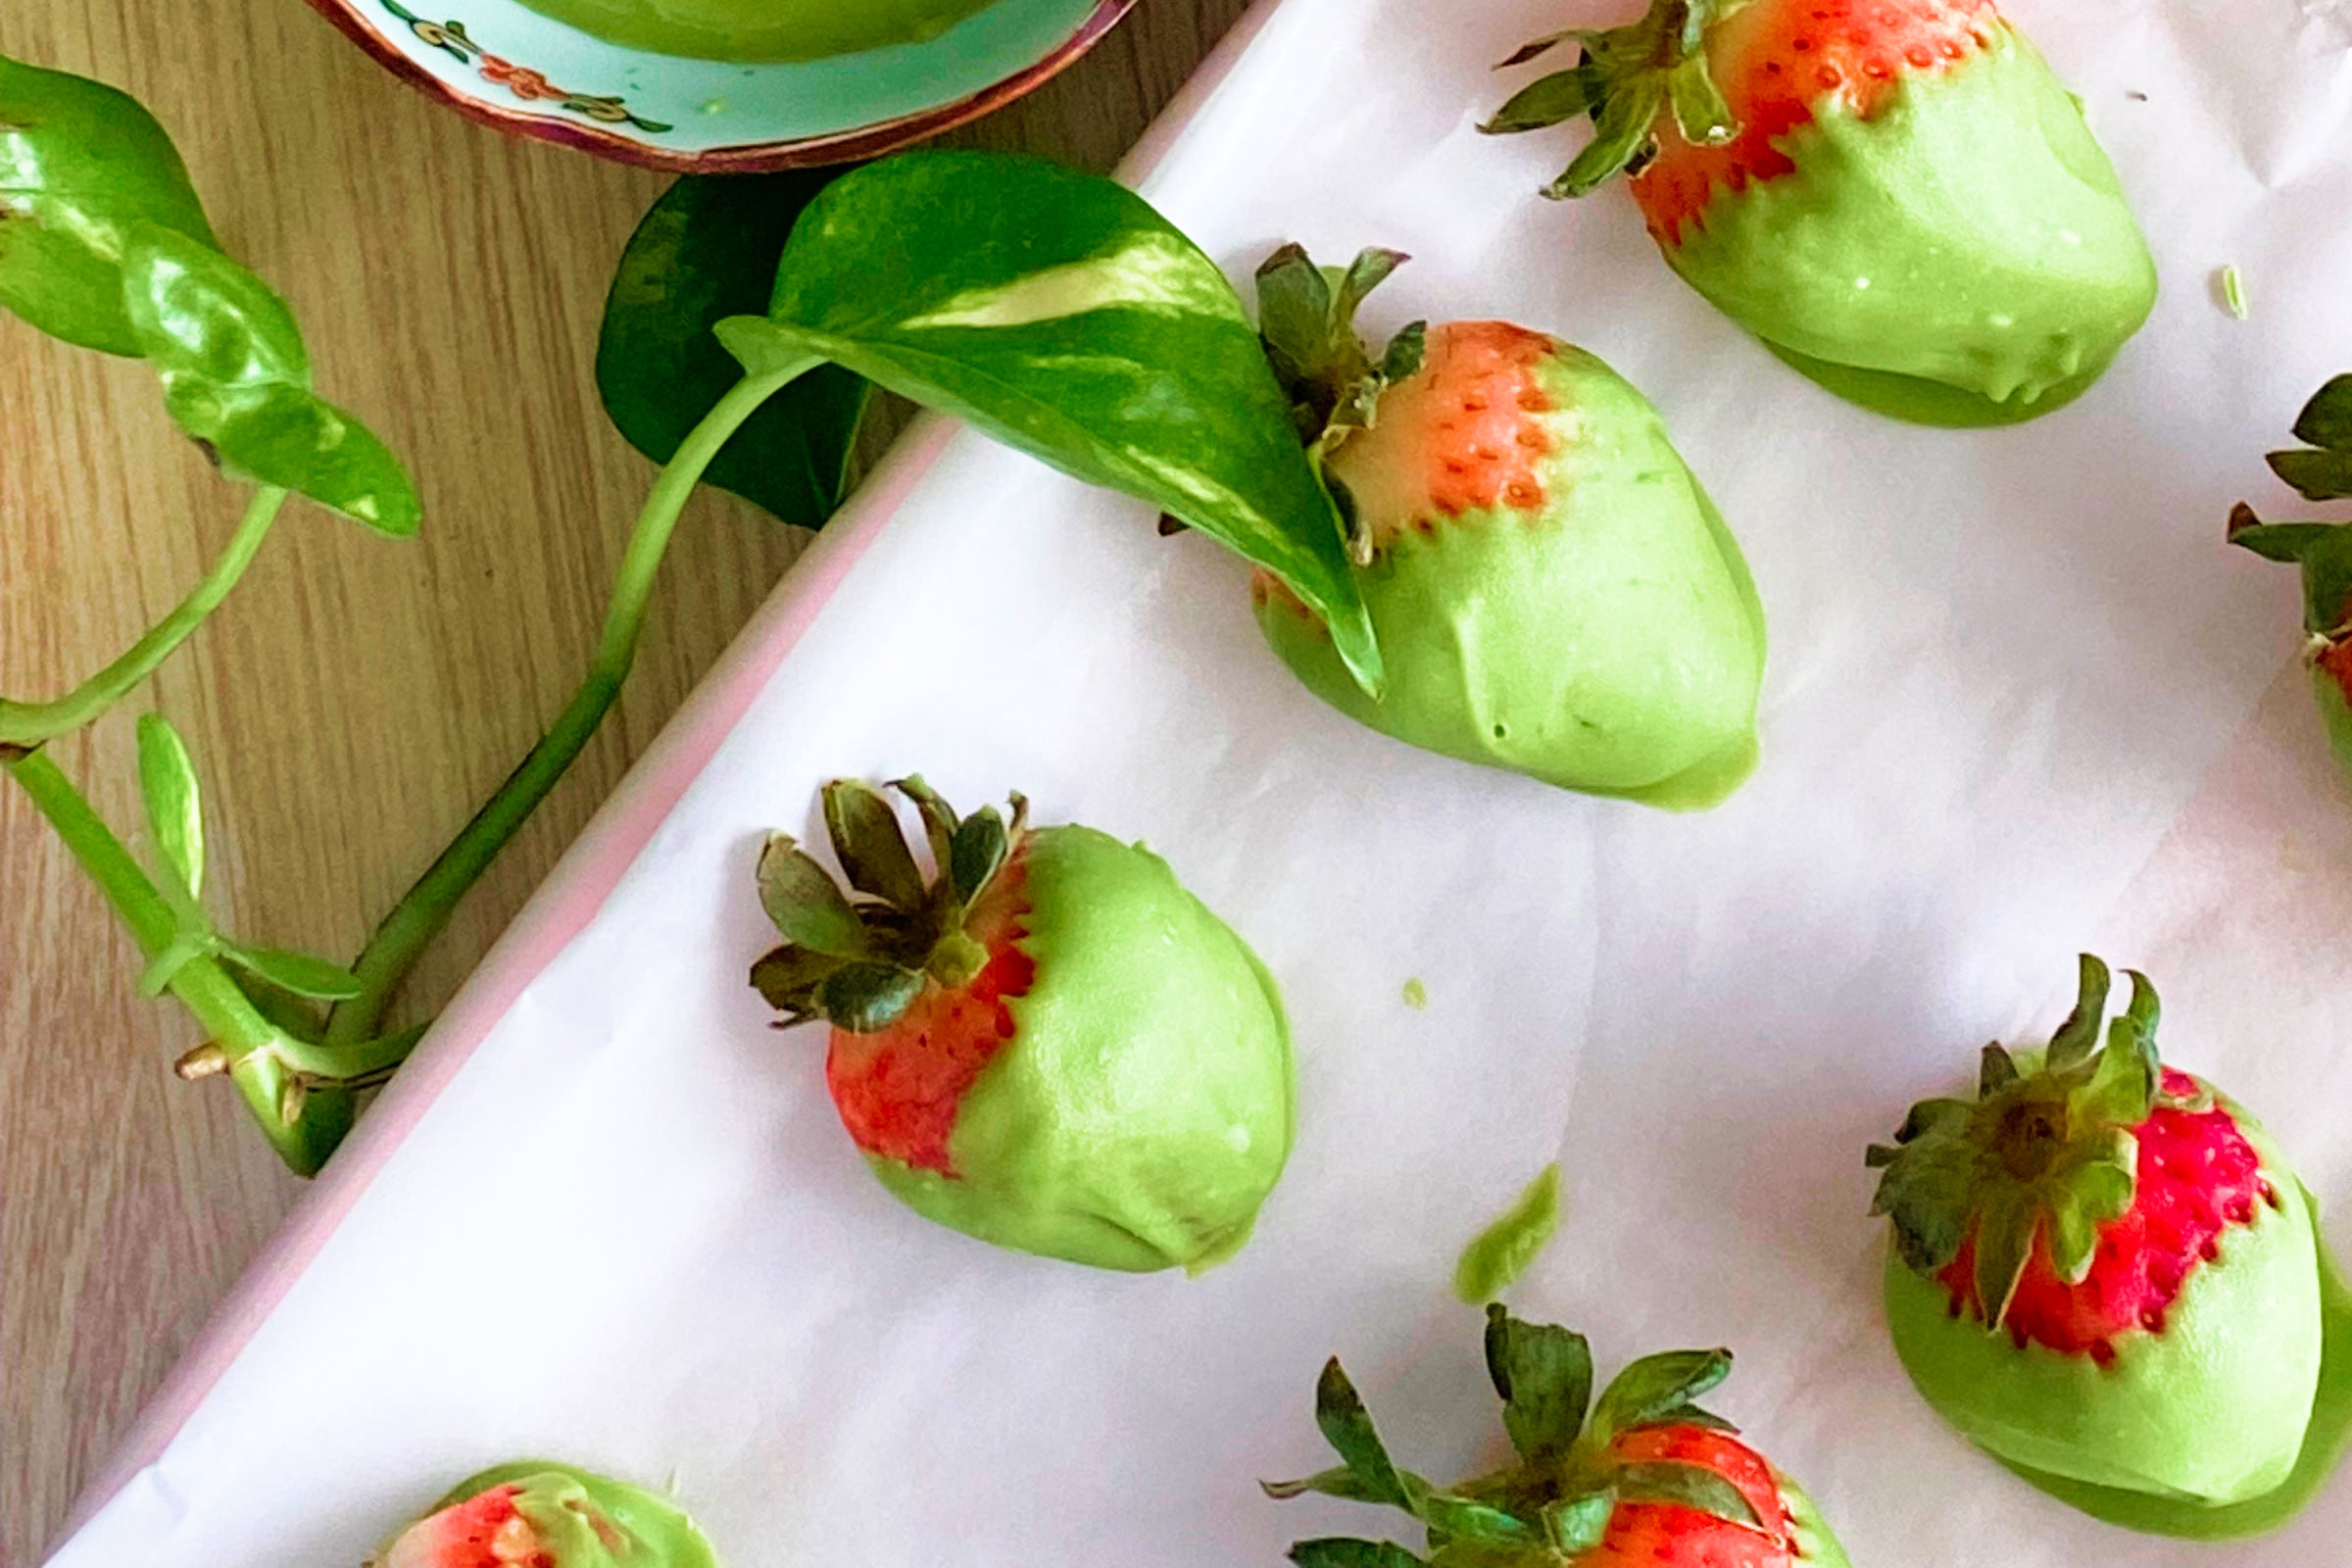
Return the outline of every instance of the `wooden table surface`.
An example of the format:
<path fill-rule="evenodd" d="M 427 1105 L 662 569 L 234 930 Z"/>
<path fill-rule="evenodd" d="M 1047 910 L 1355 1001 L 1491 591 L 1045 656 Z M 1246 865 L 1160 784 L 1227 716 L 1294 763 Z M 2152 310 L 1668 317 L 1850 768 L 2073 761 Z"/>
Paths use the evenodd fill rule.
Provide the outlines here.
<path fill-rule="evenodd" d="M 408 459 L 428 510 L 420 538 L 391 543 L 298 504 L 232 599 L 146 690 L 52 754 L 117 825 L 133 821 L 132 713 L 153 705 L 183 729 L 210 788 L 216 910 L 248 939 L 347 953 L 535 739 L 585 668 L 623 533 L 654 472 L 601 415 L 591 367 L 609 269 L 664 178 L 476 127 L 396 82 L 297 0 L 228 0 L 192 9 L 121 0 L 5 0 L 0 53 L 122 85 L 173 131 L 225 245 L 292 299 L 329 396 L 357 410 Z M 197 1037 L 184 1012 L 135 996 L 136 950 L 21 793 L 0 784 L 0 1568 L 36 1563 L 77 1491 L 299 1194 L 223 1082 L 181 1085 L 168 1066 Z M 145 368 L 63 348 L 0 316 L 0 692 L 49 697 L 96 667 L 178 600 L 228 535 L 240 502 L 166 422 Z M 471 896 L 409 988 L 401 1015 L 419 1018 L 447 998 L 804 542 L 746 505 L 705 495 L 679 529 L 629 691 L 587 755 Z M 1094 53 L 1029 98 L 952 139 L 1029 149 L 1098 170 L 1110 166 L 1243 7 L 1243 0 L 1149 0 Z"/>

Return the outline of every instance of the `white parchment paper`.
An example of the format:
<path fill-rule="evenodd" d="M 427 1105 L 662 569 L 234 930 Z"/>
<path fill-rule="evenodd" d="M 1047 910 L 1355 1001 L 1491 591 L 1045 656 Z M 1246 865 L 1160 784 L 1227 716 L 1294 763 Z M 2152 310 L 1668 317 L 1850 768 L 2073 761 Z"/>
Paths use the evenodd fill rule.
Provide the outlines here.
<path fill-rule="evenodd" d="M 2343 1558 L 2352 1477 L 2271 1541 L 2217 1548 L 2137 1539 L 2071 1515 L 1972 1453 L 1912 1396 L 1883 1337 L 1862 1148 L 1996 1036 L 2034 1039 L 2065 1010 L 2078 948 L 2162 965 L 2168 1052 L 2263 1109 L 2333 1213 L 2352 1213 L 2352 1106 L 2334 926 L 2268 896 L 2273 868 L 2332 889 L 2352 849 L 2300 691 L 2275 684 L 2296 639 L 2294 578 L 2223 547 L 2229 502 L 2265 491 L 2259 463 L 2310 389 L 2352 358 L 2352 20 L 2317 0 L 2019 0 L 2011 9 L 2084 100 L 2160 257 L 2164 301 L 2103 386 L 2066 414 L 2002 433 L 1918 431 L 1845 408 L 1783 368 L 1669 275 L 1621 192 L 1563 207 L 1536 197 L 1573 138 L 1482 139 L 1471 126 L 1506 90 L 1487 67 L 1530 34 L 1620 14 L 1558 0 L 1286 0 L 1145 187 L 1238 276 L 1287 237 L 1336 259 L 1375 241 L 1413 252 L 1370 322 L 1502 315 L 1584 342 L 1649 391 L 1748 550 L 1774 630 L 1761 772 L 1724 808 L 1695 817 L 1588 800 L 1406 750 L 1319 708 L 1258 645 L 1240 564 L 1199 538 L 1156 539 L 1148 514 L 964 434 L 914 491 L 603 909 L 477 1052 L 173 1444 L 56 1559 L 60 1568 L 350 1565 L 406 1512 L 477 1464 L 542 1452 L 678 1487 L 736 1568 L 1273 1564 L 1293 1536 L 1384 1522 L 1341 1504 L 1265 1502 L 1251 1481 L 1318 1466 L 1309 1389 L 1325 1354 L 1342 1352 L 1408 1463 L 1445 1475 L 1483 1456 L 1496 1433 L 1472 1313 L 1445 1292 L 1456 1249 L 1547 1158 L 1562 1160 L 1571 1219 L 1513 1300 L 1592 1333 L 1603 1363 L 1681 1345 L 1732 1344 L 1740 1363 L 1719 1405 L 1814 1491 L 1862 1566 L 2310 1565 Z M 1303 1116 L 1296 1158 L 1247 1252 L 1202 1280 L 1104 1276 L 995 1251 L 913 1218 L 871 1181 L 834 1121 L 814 1034 L 775 1035 L 742 972 L 766 940 L 749 873 L 763 829 L 808 828 L 822 778 L 918 769 L 967 807 L 1018 786 L 1041 813 L 1148 840 L 1256 946 L 1284 984 L 1298 1034 Z M 2307 800 L 2274 832 L 2264 790 L 2199 807 L 2228 852 L 2200 850 L 2190 808 L 2247 747 L 2285 748 Z M 2212 276 L 2227 263 L 2244 275 L 2252 319 L 2225 315 Z"/>

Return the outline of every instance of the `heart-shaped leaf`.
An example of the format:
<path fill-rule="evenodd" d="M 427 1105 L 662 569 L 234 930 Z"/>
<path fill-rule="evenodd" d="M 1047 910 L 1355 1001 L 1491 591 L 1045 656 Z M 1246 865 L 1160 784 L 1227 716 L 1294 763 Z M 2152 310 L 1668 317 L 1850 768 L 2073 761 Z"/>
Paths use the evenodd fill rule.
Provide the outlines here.
<path fill-rule="evenodd" d="M 1379 686 L 1380 656 L 1346 555 L 1339 518 L 1299 443 L 1290 408 L 1239 300 L 1219 269 L 1143 199 L 1112 181 L 1022 156 L 927 150 L 894 157 L 845 175 L 813 199 L 784 249 L 766 318 L 725 321 L 720 339 L 749 367 L 814 353 L 913 400 L 949 413 L 1076 477 L 1138 497 L 1224 543 L 1285 582 L 1329 624 L 1343 661 L 1368 688 Z"/>
<path fill-rule="evenodd" d="M 190 903 L 202 895 L 205 873 L 205 847 L 200 785 L 189 754 L 178 732 L 160 713 L 142 713 L 136 725 L 137 761 L 143 804 L 156 849 Z"/>
<path fill-rule="evenodd" d="M 340 1001 L 359 995 L 364 986 L 358 977 L 345 967 L 320 956 L 292 950 L 246 947 L 223 943 L 220 950 L 223 957 L 281 990 L 296 996 L 324 1001 Z"/>
<path fill-rule="evenodd" d="M 77 345 L 134 358 L 145 351 L 124 311 L 121 265 L 130 227 L 142 221 L 173 229 L 210 248 L 218 244 L 172 139 L 142 105 L 112 87 L 65 73 L 38 69 L 0 55 L 0 305 L 41 331 Z"/>
<path fill-rule="evenodd" d="M 610 287 L 599 341 L 595 373 L 606 410 L 626 440 L 657 463 L 668 463 L 689 432 L 743 373 L 710 330 L 723 318 L 765 311 L 784 244 L 804 207 L 842 171 L 824 170 L 747 175 L 681 177 L 649 211 L 628 243 Z M 766 401 L 733 435 L 705 471 L 703 480 L 755 502 L 787 522 L 817 528 L 836 511 L 845 494 L 849 462 L 871 387 L 854 372 L 830 365 L 801 376 Z"/>
<path fill-rule="evenodd" d="M 264 281 L 217 250 L 177 231 L 143 222 L 131 225 L 122 259 L 122 303 L 134 336 L 163 380 L 167 409 L 183 429 L 212 448 L 223 466 L 265 484 L 299 492 L 384 534 L 414 534 L 420 511 L 415 488 L 397 459 L 366 425 L 312 393 L 308 352 L 289 310 Z"/>

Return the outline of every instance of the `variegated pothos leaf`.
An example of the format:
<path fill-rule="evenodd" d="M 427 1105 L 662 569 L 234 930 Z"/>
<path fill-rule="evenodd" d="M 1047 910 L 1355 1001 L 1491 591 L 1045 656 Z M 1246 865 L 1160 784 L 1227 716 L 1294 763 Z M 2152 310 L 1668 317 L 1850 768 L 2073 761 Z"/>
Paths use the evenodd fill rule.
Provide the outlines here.
<path fill-rule="evenodd" d="M 1144 499 L 1270 570 L 1326 621 L 1343 660 L 1368 689 L 1379 685 L 1381 659 L 1346 555 L 1339 516 L 1298 442 L 1289 407 L 1240 301 L 1218 267 L 1144 199 L 1109 180 L 1031 158 L 966 151 L 926 151 L 889 159 L 840 178 L 808 207 L 784 250 L 767 317 L 721 321 L 720 340 L 750 367 L 811 352 L 920 403 L 949 413 L 1078 478 Z"/>

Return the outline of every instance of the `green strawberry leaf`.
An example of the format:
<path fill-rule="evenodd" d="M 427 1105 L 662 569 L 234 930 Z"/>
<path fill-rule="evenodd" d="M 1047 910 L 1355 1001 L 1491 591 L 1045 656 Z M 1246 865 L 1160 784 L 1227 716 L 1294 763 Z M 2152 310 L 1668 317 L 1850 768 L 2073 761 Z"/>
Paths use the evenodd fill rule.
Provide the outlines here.
<path fill-rule="evenodd" d="M 1989 1098 L 2018 1079 L 2019 1071 L 2014 1059 L 2005 1047 L 1996 1042 L 1985 1046 L 1982 1051 L 1978 1093 L 1980 1099 Z"/>
<path fill-rule="evenodd" d="M 923 975 L 887 964 L 861 961 L 849 963 L 824 977 L 814 992 L 820 1012 L 838 1027 L 857 1034 L 877 1032 L 898 1020 L 920 993 L 924 982 Z"/>
<path fill-rule="evenodd" d="M 1301 245 L 1291 243 L 1278 248 L 1259 265 L 1254 273 L 1258 307 L 1258 329 L 1277 375 L 1286 383 L 1320 380 L 1333 370 L 1334 300 L 1329 279 Z"/>
<path fill-rule="evenodd" d="M 1733 139 L 1740 127 L 1713 76 L 1704 50 L 1695 47 L 1666 76 L 1670 104 L 1683 136 L 1695 146 L 1719 146 Z"/>
<path fill-rule="evenodd" d="M 818 954 L 847 958 L 863 957 L 870 948 L 866 930 L 834 880 L 785 833 L 770 834 L 758 862 L 756 880 L 763 909 L 789 943 Z"/>
<path fill-rule="evenodd" d="M 1261 1491 L 1273 1500 L 1287 1500 L 1312 1494 L 1349 1500 L 1382 1503 L 1389 1499 L 1375 1494 L 1375 1489 L 1350 1469 L 1340 1467 L 1297 1480 L 1282 1482 L 1259 1482 Z"/>
<path fill-rule="evenodd" d="M 2112 980 L 2107 965 L 2096 956 L 2085 953 L 2079 957 L 2079 995 L 2077 1004 L 2051 1040 L 2046 1058 L 2048 1067 L 2061 1070 L 2087 1058 L 2099 1038 Z"/>
<path fill-rule="evenodd" d="M 1542 1520 L 1546 1537 L 1557 1550 L 1572 1557 L 1591 1551 L 1600 1544 L 1618 1500 L 1614 1487 L 1603 1488 L 1549 1504 L 1543 1511 Z"/>
<path fill-rule="evenodd" d="M 1675 1461 L 1627 1463 L 1613 1468 L 1611 1478 L 1618 1494 L 1626 1501 L 1680 1504 L 1737 1524 L 1761 1529 L 1765 1524 L 1741 1491 L 1722 1474 L 1700 1465 Z"/>
<path fill-rule="evenodd" d="M 2273 451 L 2265 459 L 2277 476 L 2309 501 L 2326 501 L 2352 496 L 2352 452 L 2306 449 Z"/>
<path fill-rule="evenodd" d="M 262 280 L 203 241 L 151 222 L 130 223 L 121 259 L 123 309 L 139 350 L 152 362 L 163 382 L 167 409 L 184 430 L 207 445 L 226 467 L 268 485 L 299 492 L 382 533 L 398 536 L 415 533 L 420 511 L 416 491 L 396 457 L 357 419 L 313 394 L 307 350 L 287 306 Z"/>
<path fill-rule="evenodd" d="M 959 903 L 966 906 L 975 901 L 1001 868 L 1010 848 L 1006 825 L 992 806 L 966 818 L 956 828 L 951 842 L 949 859 L 952 880 Z"/>
<path fill-rule="evenodd" d="M 2329 535 L 2339 532 L 2347 525 L 2320 522 L 2264 523 L 2252 519 L 2252 511 L 2241 503 L 2228 537 L 2228 542 L 2273 561 L 2284 564 L 2300 564 L 2311 550 Z"/>
<path fill-rule="evenodd" d="M 801 1013 L 811 1006 L 816 986 L 848 961 L 838 956 L 815 953 L 787 944 L 769 952 L 753 964 L 749 981 L 775 1009 Z"/>
<path fill-rule="evenodd" d="M 220 956 L 280 990 L 299 997 L 327 1001 L 341 1001 L 359 995 L 363 988 L 359 977 L 343 966 L 317 956 L 290 950 L 267 948 L 249 948 L 223 942 L 219 947 Z"/>
<path fill-rule="evenodd" d="M 190 904 L 202 895 L 205 876 L 205 844 L 199 781 L 185 744 L 173 726 L 158 712 L 142 713 L 136 724 L 138 770 L 143 803 L 156 849 Z"/>
<path fill-rule="evenodd" d="M 2308 402 L 2298 416 L 2291 432 L 2297 439 L 2311 446 L 2337 452 L 2352 451 L 2352 372 L 2330 377 Z"/>
<path fill-rule="evenodd" d="M 892 787 L 914 803 L 924 825 L 926 835 L 936 863 L 945 869 L 951 863 L 954 839 L 960 821 L 956 812 L 918 774 L 893 782 Z"/>
<path fill-rule="evenodd" d="M 1562 1460 L 1581 1433 L 1591 1396 L 1594 1370 L 1586 1338 L 1558 1326 L 1518 1321 L 1498 1303 L 1489 1306 L 1485 1345 L 1487 1363 L 1496 1393 L 1505 1402 L 1503 1421 L 1514 1449 L 1532 1466 Z"/>
<path fill-rule="evenodd" d="M 1570 199 L 1582 196 L 1619 172 L 1636 167 L 1650 143 L 1651 127 L 1666 97 L 1663 88 L 1653 80 L 1642 80 L 1609 94 L 1601 106 L 1592 138 L 1558 178 L 1542 193 L 1551 199 Z"/>
<path fill-rule="evenodd" d="M 1404 1480 L 1391 1460 L 1355 1389 L 1335 1357 L 1328 1362 L 1319 1379 L 1316 1403 L 1316 1423 L 1327 1441 L 1365 1489 L 1364 1499 L 1413 1509 L 1412 1500 Z"/>
<path fill-rule="evenodd" d="M 927 899 L 924 881 L 905 838 L 896 811 L 881 794 L 857 781 L 837 780 L 823 786 L 823 811 L 832 844 L 852 887 L 910 913 L 921 908 Z"/>
<path fill-rule="evenodd" d="M 1591 1441 L 1602 1446 L 1618 1434 L 1656 1424 L 1669 1411 L 1695 1400 L 1728 1378 L 1734 1358 L 1727 1348 L 1663 1352 L 1629 1363 L 1610 1383 L 1594 1405 L 1590 1426 Z"/>
<path fill-rule="evenodd" d="M 1542 77 L 1513 94 L 1479 129 L 1488 134 L 1511 134 L 1551 127 L 1588 113 L 1600 98 L 1602 82 L 1598 73 L 1589 65 L 1582 65 Z"/>
<path fill-rule="evenodd" d="M 1536 1531 L 1509 1512 L 1478 1500 L 1433 1490 L 1418 1496 L 1413 1512 L 1424 1521 L 1431 1533 L 1433 1542 L 1441 1538 L 1494 1546 L 1524 1546 L 1536 1541 Z"/>
<path fill-rule="evenodd" d="M 1987 1330 L 1997 1329 L 2002 1322 L 2027 1263 L 2041 1211 L 2030 1193 L 2001 1190 L 1982 1208 L 1975 1237 L 1974 1284 Z"/>
<path fill-rule="evenodd" d="M 847 174 L 815 196 L 783 251 L 766 318 L 729 318 L 718 334 L 748 368 L 814 353 L 913 400 L 948 413 L 1075 477 L 1138 497 L 1220 541 L 1282 580 L 1330 626 L 1343 660 L 1368 689 L 1378 688 L 1381 662 L 1333 506 L 1298 442 L 1290 408 L 1240 302 L 1219 269 L 1147 202 L 1114 182 L 1022 156 L 937 150 L 900 155 Z"/>
<path fill-rule="evenodd" d="M 596 377 L 605 408 L 623 437 L 655 463 L 668 463 L 690 430 L 740 378 L 741 370 L 710 330 L 724 317 L 764 311 L 782 250 L 803 209 L 841 170 L 812 170 L 748 176 L 687 176 L 676 181 L 650 209 L 627 244 L 610 287 L 598 342 Z M 742 496 L 788 522 L 818 528 L 846 495 L 849 464 L 871 386 L 850 370 L 827 365 L 795 379 L 747 419 L 705 470 L 704 481 Z"/>
<path fill-rule="evenodd" d="M 1341 1538 L 1322 1538 L 1294 1542 L 1289 1553 L 1290 1560 L 1300 1568 L 1427 1568 L 1425 1560 L 1396 1543 Z"/>
<path fill-rule="evenodd" d="M 145 351 L 125 313 L 121 266 L 129 228 L 142 221 L 173 229 L 210 248 L 218 245 L 180 158 L 168 134 L 141 104 L 113 87 L 65 73 L 38 69 L 0 55 L 0 306 L 43 332 L 80 346 L 134 358 Z"/>

